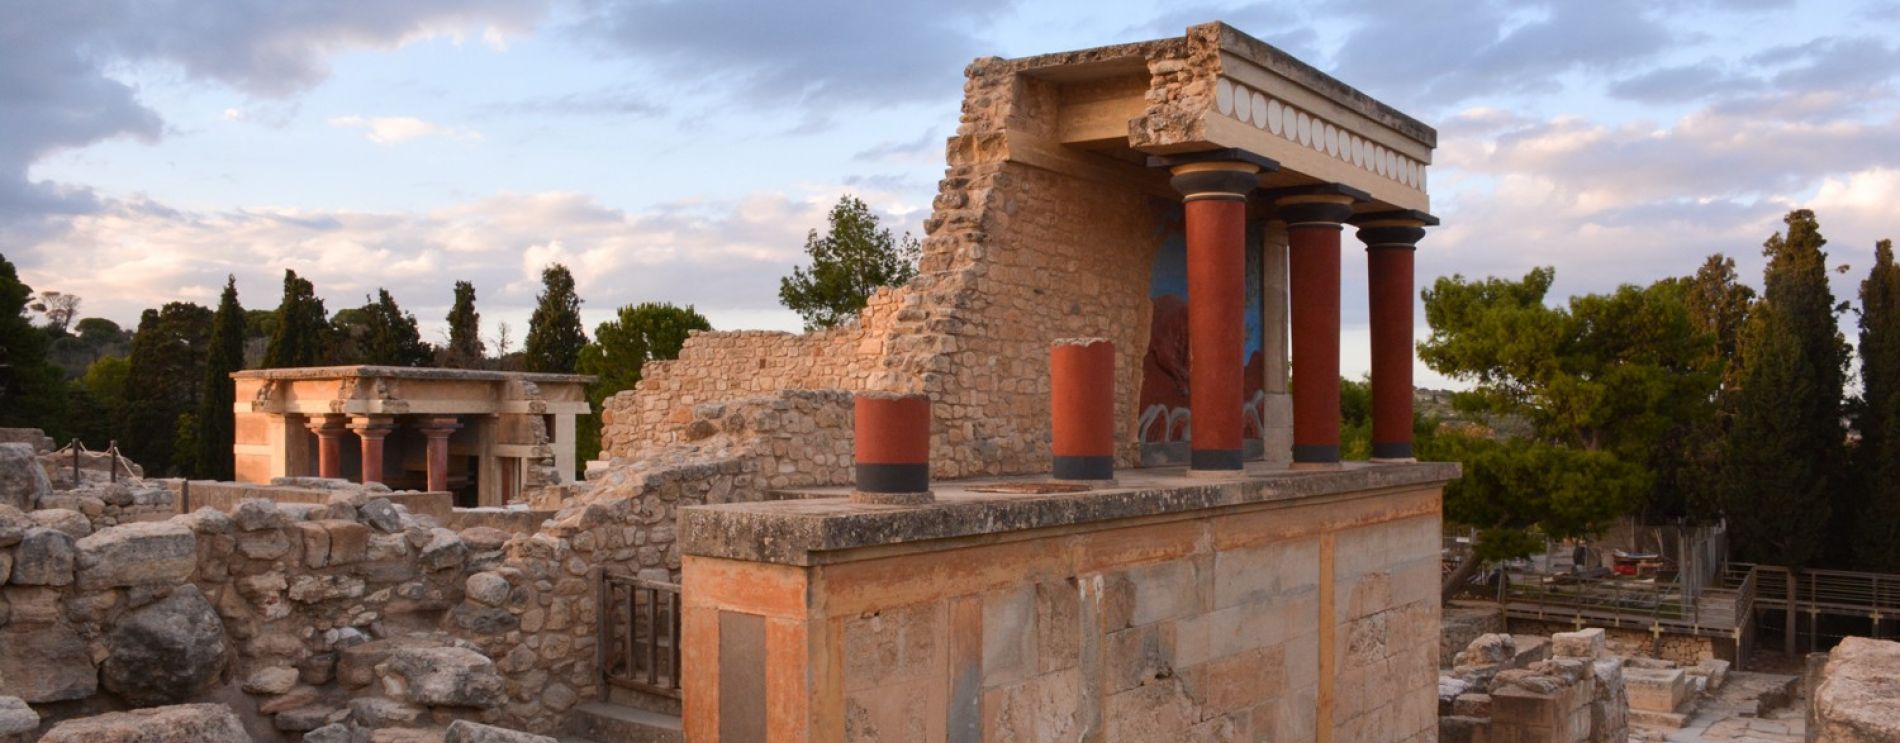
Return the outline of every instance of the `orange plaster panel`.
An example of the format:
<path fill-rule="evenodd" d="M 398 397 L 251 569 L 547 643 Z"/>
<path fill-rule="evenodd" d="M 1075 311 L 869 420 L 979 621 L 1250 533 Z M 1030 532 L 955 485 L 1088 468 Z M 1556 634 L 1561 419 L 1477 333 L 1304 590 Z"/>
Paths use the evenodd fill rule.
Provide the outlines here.
<path fill-rule="evenodd" d="M 766 620 L 766 694 L 768 702 L 766 727 L 770 741 L 798 742 L 812 740 L 812 731 L 807 728 L 811 697 L 807 670 L 809 651 L 806 623 L 801 620 L 774 618 Z"/>
<path fill-rule="evenodd" d="M 718 739 L 718 692 L 719 686 L 718 609 L 695 605 L 690 599 L 682 611 L 681 644 L 682 666 L 692 670 L 682 675 L 682 701 L 685 738 L 696 741 L 714 741 Z M 689 566 L 693 558 L 686 558 Z"/>
<path fill-rule="evenodd" d="M 739 561 L 689 555 L 682 558 L 683 594 L 687 607 L 709 607 L 773 617 L 804 618 L 807 608 L 805 569 L 794 566 Z"/>
<path fill-rule="evenodd" d="M 1420 490 L 1283 508 L 1275 508 L 1240 513 L 1213 520 L 1212 547 L 1218 550 L 1237 549 L 1343 529 L 1438 513 L 1442 492 L 1436 487 Z"/>
<path fill-rule="evenodd" d="M 816 592 L 822 596 L 824 615 L 846 617 L 892 607 L 932 602 L 951 596 L 979 593 L 1028 582 L 1061 578 L 1071 574 L 1072 556 L 1065 537 L 987 545 L 947 551 L 907 554 L 881 559 L 822 566 Z"/>
<path fill-rule="evenodd" d="M 1077 537 L 1080 547 L 1073 574 L 1077 575 L 1113 569 L 1118 567 L 1185 558 L 1203 549 L 1206 543 L 1207 521 L 1203 519 L 1192 519 L 1091 533 Z"/>

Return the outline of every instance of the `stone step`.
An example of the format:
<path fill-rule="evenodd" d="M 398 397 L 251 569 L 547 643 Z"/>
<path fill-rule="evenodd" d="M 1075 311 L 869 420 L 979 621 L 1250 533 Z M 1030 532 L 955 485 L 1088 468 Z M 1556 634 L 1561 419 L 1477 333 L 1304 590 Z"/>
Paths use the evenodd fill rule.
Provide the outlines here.
<path fill-rule="evenodd" d="M 683 743 L 684 735 L 680 717 L 606 702 L 591 702 L 578 706 L 570 711 L 561 731 L 562 735 L 579 743 L 583 741 L 612 741 L 616 743 Z"/>

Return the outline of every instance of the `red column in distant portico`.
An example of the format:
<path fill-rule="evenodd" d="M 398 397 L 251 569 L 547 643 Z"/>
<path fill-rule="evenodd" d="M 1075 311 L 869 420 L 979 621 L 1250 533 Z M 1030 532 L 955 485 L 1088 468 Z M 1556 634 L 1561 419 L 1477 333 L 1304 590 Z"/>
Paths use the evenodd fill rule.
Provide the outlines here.
<path fill-rule="evenodd" d="M 427 441 L 427 487 L 429 491 L 439 492 L 448 490 L 448 440 L 451 434 L 461 426 L 455 417 L 436 417 L 427 419 L 420 428 Z"/>
<path fill-rule="evenodd" d="M 1173 157 L 1158 162 L 1170 166 L 1173 187 L 1184 196 L 1186 239 L 1189 351 L 1190 474 L 1223 475 L 1242 470 L 1242 428 L 1244 399 L 1245 257 L 1247 201 L 1263 170 L 1278 169 L 1273 161 L 1236 150 Z"/>
<path fill-rule="evenodd" d="M 342 476 L 341 449 L 341 438 L 345 431 L 346 419 L 340 415 L 321 415 L 311 417 L 306 424 L 309 430 L 318 437 L 318 477 L 339 480 Z"/>
<path fill-rule="evenodd" d="M 1355 195 L 1343 187 L 1331 186 L 1280 195 L 1276 200 L 1277 212 L 1288 228 L 1294 446 L 1293 467 L 1307 469 L 1336 467 L 1340 461 L 1340 403 L 1341 239 L 1342 224 L 1351 217 Z"/>
<path fill-rule="evenodd" d="M 384 482 L 383 464 L 384 460 L 384 440 L 393 429 L 391 416 L 375 415 L 359 417 L 352 421 L 349 428 L 359 436 L 361 443 L 362 475 L 361 480 L 364 484 Z"/>

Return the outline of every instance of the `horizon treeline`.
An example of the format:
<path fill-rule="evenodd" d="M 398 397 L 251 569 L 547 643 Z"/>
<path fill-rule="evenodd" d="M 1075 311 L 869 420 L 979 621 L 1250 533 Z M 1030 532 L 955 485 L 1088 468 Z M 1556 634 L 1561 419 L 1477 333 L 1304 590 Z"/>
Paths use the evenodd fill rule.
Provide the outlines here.
<path fill-rule="evenodd" d="M 1428 455 L 1464 462 L 1465 476 L 1446 488 L 1446 519 L 1478 528 L 1481 559 L 1503 559 L 1543 550 L 1543 539 L 1588 539 L 1626 516 L 1648 524 L 1704 524 L 1727 520 L 1733 559 L 1801 568 L 1823 566 L 1900 572 L 1900 308 L 1900 276 L 1889 239 L 1877 242 L 1856 302 L 1836 300 L 1828 275 L 1852 270 L 1847 264 L 1831 268 L 1818 218 L 1811 210 L 1796 209 L 1760 248 L 1767 260 L 1759 288 L 1742 282 L 1731 257 L 1712 254 L 1692 274 L 1571 298 L 1561 307 L 1548 300 L 1554 269 L 1536 268 L 1521 279 L 1442 277 L 1422 293 L 1431 334 L 1419 344 L 1419 357 L 1428 367 L 1473 386 L 1452 396 L 1455 409 L 1492 421 L 1510 420 L 1528 431 L 1504 435 L 1494 430 L 1440 431 Z M 1850 394 L 1849 374 L 1859 358 L 1860 394 Z M 1842 330 L 1849 318 L 1859 327 L 1855 344 Z"/>
<path fill-rule="evenodd" d="M 150 475 L 230 480 L 232 464 L 234 384 L 228 375 L 239 370 L 295 367 L 365 365 L 598 374 L 601 379 L 587 390 L 597 413 L 582 424 L 577 444 L 582 462 L 598 453 L 598 409 L 604 399 L 637 383 L 645 360 L 676 357 L 688 331 L 712 328 L 694 308 L 661 303 L 630 305 L 599 327 L 595 342 L 584 333 L 573 276 L 565 266 L 550 263 L 542 272 L 543 287 L 523 340 L 504 321 L 484 338 L 473 283 L 456 280 L 442 343 L 424 341 L 416 316 L 402 309 L 387 289 L 379 289 L 358 306 L 329 311 L 311 281 L 287 269 L 273 309 L 246 309 L 230 276 L 215 309 L 180 301 L 143 311 L 136 327 L 128 329 L 104 318 L 82 316 L 83 297 L 55 291 L 37 293 L 21 281 L 14 266 L 0 254 L 0 427 L 42 428 L 62 445 L 76 438 L 95 451 L 114 443 Z"/>

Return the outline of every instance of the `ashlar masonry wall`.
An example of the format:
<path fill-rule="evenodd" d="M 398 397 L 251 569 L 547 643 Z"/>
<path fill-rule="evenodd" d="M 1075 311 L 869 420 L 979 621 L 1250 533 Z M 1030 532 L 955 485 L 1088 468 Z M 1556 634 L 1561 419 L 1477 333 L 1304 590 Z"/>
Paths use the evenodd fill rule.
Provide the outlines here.
<path fill-rule="evenodd" d="M 686 509 L 684 652 L 701 661 L 687 677 L 685 721 L 692 740 L 1098 740 L 1113 741 L 1216 740 L 1425 741 L 1436 737 L 1439 486 L 1447 465 L 1409 465 L 1398 468 L 1200 487 L 1175 483 L 1124 483 L 1124 489 L 1032 500 L 969 501 L 963 491 L 938 492 L 959 506 L 895 509 L 819 500 Z M 1096 514 L 1056 527 L 1016 530 L 1011 527 L 1061 512 Z M 801 551 L 815 539 L 865 539 L 874 544 L 834 551 Z M 955 537 L 960 513 L 985 524 Z"/>

